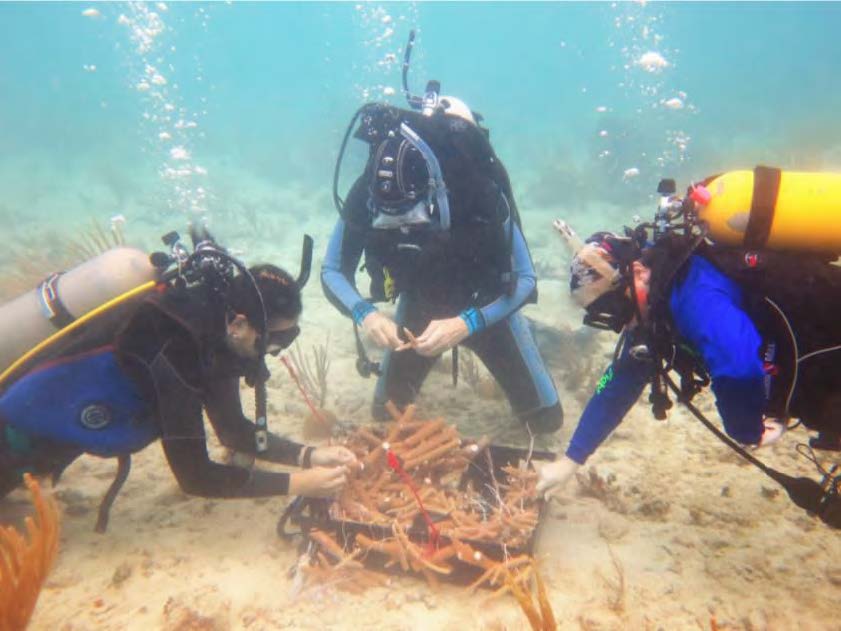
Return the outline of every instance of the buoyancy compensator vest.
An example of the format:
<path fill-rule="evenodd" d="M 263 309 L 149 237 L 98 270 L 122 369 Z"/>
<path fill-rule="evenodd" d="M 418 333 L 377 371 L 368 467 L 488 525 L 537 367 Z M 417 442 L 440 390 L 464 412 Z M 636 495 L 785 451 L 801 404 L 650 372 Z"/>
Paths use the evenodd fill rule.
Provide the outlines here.
<path fill-rule="evenodd" d="M 782 418 L 797 417 L 810 429 L 822 431 L 841 431 L 841 372 L 838 368 L 841 357 L 841 327 L 837 315 L 841 309 L 841 268 L 822 255 L 799 252 L 781 252 L 770 250 L 748 250 L 705 245 L 698 252 L 742 288 L 747 311 L 763 338 L 761 357 L 765 365 L 768 402 L 766 414 Z"/>

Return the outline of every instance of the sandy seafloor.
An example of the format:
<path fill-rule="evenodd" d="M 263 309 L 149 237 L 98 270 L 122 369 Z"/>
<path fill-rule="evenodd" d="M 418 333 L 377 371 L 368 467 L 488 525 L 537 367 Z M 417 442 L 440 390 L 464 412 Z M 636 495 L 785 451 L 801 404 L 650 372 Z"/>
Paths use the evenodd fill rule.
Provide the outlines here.
<path fill-rule="evenodd" d="M 615 480 L 601 499 L 588 494 L 588 485 L 574 479 L 547 512 L 536 552 L 561 629 L 710 629 L 713 616 L 720 629 L 841 629 L 841 537 L 792 505 L 772 482 L 741 462 L 683 411 L 673 410 L 667 422 L 653 421 L 644 398 L 584 469 Z M 276 521 L 287 503 L 286 498 L 224 501 L 189 497 L 180 491 L 157 443 L 134 457 L 132 474 L 114 505 L 107 535 L 93 533 L 97 505 L 114 475 L 115 462 L 85 456 L 68 468 L 55 492 L 63 514 L 60 555 L 38 603 L 31 628 L 68 631 L 94 629 L 526 629 L 528 623 L 511 597 L 488 601 L 488 591 L 467 596 L 463 587 L 445 585 L 433 592 L 421 578 L 395 577 L 388 586 L 354 596 L 319 584 L 296 592 L 286 571 L 296 563 L 297 548 L 275 536 Z M 249 262 L 267 259 L 296 270 L 301 232 L 308 231 L 316 238 L 316 268 L 306 291 L 301 343 L 305 349 L 330 337 L 329 408 L 344 422 L 367 423 L 374 382 L 357 376 L 350 324 L 328 305 L 318 283 L 318 266 L 333 222 L 326 195 L 276 191 L 253 195 L 265 212 L 246 225 L 234 215 L 213 225 L 222 241 L 234 249 L 246 249 Z M 565 426 L 557 435 L 538 441 L 537 447 L 561 450 L 566 444 L 592 388 L 613 349 L 614 337 L 584 330 L 566 296 L 565 260 L 548 224 L 556 211 L 530 208 L 521 200 L 526 230 L 541 277 L 539 303 L 524 310 L 537 324 L 540 347 L 558 386 L 566 412 Z M 466 436 L 494 435 L 498 443 L 524 446 L 528 440 L 504 401 L 481 398 L 463 383 L 454 390 L 447 371 L 433 371 L 419 401 L 423 413 L 446 416 Z M 300 440 L 305 408 L 279 361 L 270 358 L 270 428 Z M 796 430 L 762 456 L 787 472 L 814 475 L 814 467 L 794 452 L 795 443 L 807 440 L 803 430 Z M 164 221 L 141 222 L 128 210 L 128 236 L 143 234 L 146 245 L 171 226 Z M 21 512 L 25 493 L 16 492 L 0 506 L 7 515 Z M 701 408 L 713 415 L 713 400 L 701 397 Z M 210 442 L 212 456 L 222 458 L 222 451 L 215 439 Z M 245 410 L 251 409 L 250 391 L 243 391 Z"/>

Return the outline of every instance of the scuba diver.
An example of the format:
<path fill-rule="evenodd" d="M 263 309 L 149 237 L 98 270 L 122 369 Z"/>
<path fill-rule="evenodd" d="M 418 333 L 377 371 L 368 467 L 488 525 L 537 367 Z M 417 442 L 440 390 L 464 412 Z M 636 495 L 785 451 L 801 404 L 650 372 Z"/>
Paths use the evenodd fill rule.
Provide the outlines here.
<path fill-rule="evenodd" d="M 10 366 L 0 376 L 0 497 L 19 485 L 24 472 L 53 475 L 54 481 L 73 460 L 85 453 L 119 459 L 118 475 L 101 507 L 97 531 L 105 530 L 108 508 L 128 474 L 131 455 L 159 438 L 170 467 L 184 492 L 205 497 L 236 498 L 282 495 L 327 496 L 342 488 L 354 454 L 342 447 L 306 447 L 266 431 L 265 353 L 275 355 L 290 345 L 299 333 L 298 319 L 302 310 L 301 289 L 309 274 L 313 241 L 306 237 L 301 273 L 297 280 L 281 269 L 267 264 L 247 268 L 214 242 L 204 229 L 193 232 L 194 251 L 191 255 L 174 232 L 164 238 L 173 254 L 157 253 L 149 257 L 125 247 L 110 251 L 57 279 L 52 277 L 33 292 L 61 338 L 21 364 Z M 304 469 L 290 474 L 214 462 L 207 452 L 203 410 L 222 444 L 235 452 L 275 463 L 300 466 Z M 75 319 L 73 306 L 86 291 L 101 291 L 98 277 L 123 278 L 121 289 L 143 282 L 126 301 L 111 300 L 116 306 Z M 240 403 L 240 377 L 255 388 L 256 423 L 245 417 Z M 32 333 L 24 317 L 28 295 L 3 308 L 18 315 L 21 330 Z M 36 344 L 42 332 L 28 341 Z"/>
<path fill-rule="evenodd" d="M 832 504 L 833 518 L 841 522 L 838 495 L 841 476 L 821 468 L 810 448 L 807 453 L 824 477 L 818 490 L 812 480 L 799 478 L 814 496 L 800 501 L 792 479 L 764 465 L 740 446 L 764 447 L 779 441 L 792 417 L 819 434 L 810 440 L 811 448 L 841 452 L 841 361 L 841 330 L 836 317 L 841 302 L 841 267 L 831 264 L 841 252 L 841 233 L 836 226 L 820 229 L 820 219 L 841 200 L 841 175 L 787 173 L 761 166 L 753 171 L 725 173 L 692 186 L 684 199 L 675 196 L 674 181 L 665 179 L 660 185 L 661 202 L 654 222 L 625 230 L 624 236 L 602 231 L 581 242 L 567 224 L 557 220 L 554 225 L 575 252 L 570 266 L 570 289 L 573 299 L 585 309 L 584 324 L 621 333 L 614 357 L 584 411 L 564 456 L 541 468 L 537 491 L 548 494 L 564 484 L 618 425 L 649 383 L 651 387 L 650 401 L 655 418 L 664 419 L 671 404 L 667 388 L 726 443 L 785 487 L 796 503 L 818 514 Z M 729 441 L 690 403 L 693 396 L 710 384 Z M 671 370 L 680 375 L 680 387 L 668 376 Z"/>
<path fill-rule="evenodd" d="M 520 308 L 536 298 L 536 277 L 505 168 L 490 145 L 488 131 L 478 125 L 482 118 L 458 98 L 441 95 L 439 83 L 431 80 L 423 97 L 411 96 L 406 78 L 415 35 L 411 32 L 403 64 L 403 85 L 411 110 L 380 103 L 365 104 L 351 120 L 342 143 L 334 175 L 334 200 L 340 216 L 327 248 L 321 276 L 324 293 L 334 306 L 353 320 L 358 356 L 357 368 L 362 376 L 379 375 L 373 408 L 375 418 L 386 419 L 384 404 L 391 399 L 400 408 L 413 401 L 433 364 L 442 353 L 453 348 L 453 381 L 457 382 L 457 346 L 461 343 L 477 354 L 501 386 L 517 416 L 535 433 L 555 432 L 562 424 L 562 410 L 553 380 L 544 365 Z M 353 137 L 368 144 L 368 162 L 343 201 L 337 193 L 342 156 L 357 119 L 360 123 Z M 364 252 L 364 266 L 371 278 L 370 299 L 363 298 L 355 284 L 355 271 Z M 358 329 L 387 352 L 381 366 L 368 360 Z M 398 302 L 394 321 L 376 308 L 376 301 Z"/>

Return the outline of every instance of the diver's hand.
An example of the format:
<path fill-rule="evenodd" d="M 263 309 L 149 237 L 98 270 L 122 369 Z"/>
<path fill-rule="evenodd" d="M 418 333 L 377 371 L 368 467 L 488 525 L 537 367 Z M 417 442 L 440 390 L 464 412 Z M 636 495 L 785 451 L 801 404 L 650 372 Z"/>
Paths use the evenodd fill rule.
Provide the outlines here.
<path fill-rule="evenodd" d="M 377 311 L 373 311 L 363 319 L 362 328 L 367 337 L 379 346 L 383 348 L 396 349 L 402 345 L 403 343 L 398 334 L 398 328 L 394 321 L 388 317 Z"/>
<path fill-rule="evenodd" d="M 342 446 L 329 446 L 316 448 L 311 455 L 311 464 L 315 467 L 323 467 L 340 466 L 355 467 L 357 464 L 357 460 L 354 454 L 348 449 Z"/>
<path fill-rule="evenodd" d="M 290 475 L 289 490 L 289 495 L 300 495 L 308 497 L 331 497 L 337 494 L 345 485 L 347 481 L 347 469 L 344 465 L 334 467 L 315 467 L 311 469 L 298 471 Z"/>
<path fill-rule="evenodd" d="M 429 357 L 437 356 L 457 345 L 469 336 L 469 330 L 465 321 L 460 316 L 450 318 L 431 321 L 423 333 L 417 338 L 413 347 L 418 354 Z"/>
<path fill-rule="evenodd" d="M 579 469 L 580 465 L 565 455 L 555 461 L 546 463 L 545 462 L 533 461 L 532 463 L 538 473 L 538 481 L 536 487 L 536 492 L 543 495 L 545 500 L 549 500 L 553 494 L 560 490 L 575 473 Z"/>
<path fill-rule="evenodd" d="M 786 431 L 786 425 L 778 420 L 770 418 L 766 418 L 763 420 L 764 428 L 763 433 L 757 447 L 764 447 L 772 444 L 778 441 Z"/>

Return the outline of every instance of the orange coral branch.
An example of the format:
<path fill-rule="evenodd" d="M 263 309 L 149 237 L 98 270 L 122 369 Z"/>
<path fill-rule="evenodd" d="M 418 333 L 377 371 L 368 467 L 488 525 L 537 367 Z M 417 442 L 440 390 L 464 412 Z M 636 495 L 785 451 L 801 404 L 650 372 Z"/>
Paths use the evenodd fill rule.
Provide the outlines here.
<path fill-rule="evenodd" d="M 17 630 L 26 628 L 34 609 L 41 589 L 56 556 L 58 548 L 59 516 L 57 507 L 52 497 L 42 495 L 38 482 L 30 474 L 25 474 L 24 481 L 29 490 L 36 514 L 36 520 L 29 516 L 25 520 L 28 539 L 11 527 L 0 527 L 0 631 Z"/>

